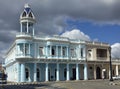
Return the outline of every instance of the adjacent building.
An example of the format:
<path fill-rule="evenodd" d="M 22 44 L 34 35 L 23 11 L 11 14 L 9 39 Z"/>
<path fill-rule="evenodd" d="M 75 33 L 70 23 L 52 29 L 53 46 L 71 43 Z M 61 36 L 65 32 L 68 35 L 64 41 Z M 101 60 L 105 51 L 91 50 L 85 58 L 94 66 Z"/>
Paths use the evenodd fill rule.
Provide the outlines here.
<path fill-rule="evenodd" d="M 51 81 L 61 81 L 78 80 L 99 79 L 103 77 L 107 79 L 109 78 L 109 71 L 110 73 L 109 64 L 109 55 L 110 57 L 109 51 L 110 45 L 105 43 L 98 42 L 86 41 L 74 39 L 70 39 L 68 38 L 55 35 L 56 36 L 39 36 L 35 35 L 35 31 L 34 26 L 36 22 L 35 16 L 34 15 L 29 5 L 25 4 L 24 10 L 20 16 L 20 31 L 16 36 L 16 38 L 13 44 L 8 51 L 6 55 L 5 61 L 5 65 L 7 76 L 8 81 L 17 82 L 30 82 Z"/>
<path fill-rule="evenodd" d="M 115 76 L 120 76 L 120 58 L 113 58 L 112 61 L 112 74 L 115 78 Z"/>

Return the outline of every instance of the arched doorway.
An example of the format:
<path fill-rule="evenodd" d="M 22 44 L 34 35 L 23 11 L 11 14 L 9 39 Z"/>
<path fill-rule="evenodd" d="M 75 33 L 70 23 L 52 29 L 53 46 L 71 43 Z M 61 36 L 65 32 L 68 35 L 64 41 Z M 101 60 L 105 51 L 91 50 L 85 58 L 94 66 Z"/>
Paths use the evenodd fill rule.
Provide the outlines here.
<path fill-rule="evenodd" d="M 96 70 L 96 79 L 101 79 L 101 71 L 100 67 L 97 67 Z"/>
<path fill-rule="evenodd" d="M 64 80 L 66 80 L 67 74 L 67 69 L 65 67 L 64 72 Z"/>
<path fill-rule="evenodd" d="M 49 77 L 51 77 L 50 70 L 49 68 L 48 70 L 48 80 L 50 81 L 51 78 Z"/>
<path fill-rule="evenodd" d="M 37 81 L 40 81 L 40 70 L 41 69 L 37 68 Z"/>
<path fill-rule="evenodd" d="M 76 80 L 76 68 L 73 68 L 72 71 L 73 76 L 72 74 L 72 80 Z"/>
<path fill-rule="evenodd" d="M 25 78 L 28 82 L 29 80 L 29 75 L 30 77 L 29 69 L 27 68 L 25 68 Z"/>
<path fill-rule="evenodd" d="M 55 81 L 56 79 L 57 69 L 55 69 Z"/>

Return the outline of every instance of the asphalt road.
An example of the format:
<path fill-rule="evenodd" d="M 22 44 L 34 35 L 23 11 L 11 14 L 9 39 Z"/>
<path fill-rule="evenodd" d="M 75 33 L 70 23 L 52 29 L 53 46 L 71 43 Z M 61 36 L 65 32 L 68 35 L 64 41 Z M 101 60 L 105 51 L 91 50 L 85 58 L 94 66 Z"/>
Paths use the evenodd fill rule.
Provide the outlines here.
<path fill-rule="evenodd" d="M 39 84 L 20 84 L 22 85 L 18 84 L 19 85 L 15 84 L 12 84 L 0 85 L 0 89 L 120 89 L 120 80 L 115 81 L 111 82 L 108 80 L 92 80 L 84 81 L 80 80 L 82 81 L 67 81 L 53 82 L 43 82 Z"/>

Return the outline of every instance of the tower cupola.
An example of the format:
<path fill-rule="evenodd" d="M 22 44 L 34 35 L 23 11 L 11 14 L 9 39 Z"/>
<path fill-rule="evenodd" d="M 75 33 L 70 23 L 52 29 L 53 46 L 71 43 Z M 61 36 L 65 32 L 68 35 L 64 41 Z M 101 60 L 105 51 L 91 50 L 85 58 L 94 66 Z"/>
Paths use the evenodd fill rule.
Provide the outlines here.
<path fill-rule="evenodd" d="M 34 25 L 36 22 L 35 17 L 30 7 L 30 5 L 26 4 L 25 3 L 24 10 L 21 14 L 20 17 L 21 31 L 21 33 L 30 34 L 30 35 L 34 35 Z"/>

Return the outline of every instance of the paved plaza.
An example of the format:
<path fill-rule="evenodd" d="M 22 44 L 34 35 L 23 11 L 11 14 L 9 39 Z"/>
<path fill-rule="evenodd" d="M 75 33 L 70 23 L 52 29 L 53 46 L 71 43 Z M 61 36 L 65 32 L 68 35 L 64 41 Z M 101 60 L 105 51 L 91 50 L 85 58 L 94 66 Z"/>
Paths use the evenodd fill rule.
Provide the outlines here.
<path fill-rule="evenodd" d="M 13 84 L 0 85 L 0 89 L 120 89 L 120 80 L 115 81 L 111 82 L 108 80 L 89 80 L 87 81 L 68 81 L 64 82 L 66 81 L 54 82 L 43 82 L 38 84 L 32 83 L 34 84 L 17 84 L 11 83 Z"/>

